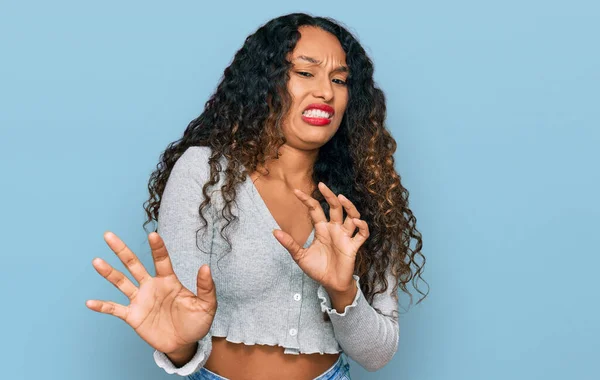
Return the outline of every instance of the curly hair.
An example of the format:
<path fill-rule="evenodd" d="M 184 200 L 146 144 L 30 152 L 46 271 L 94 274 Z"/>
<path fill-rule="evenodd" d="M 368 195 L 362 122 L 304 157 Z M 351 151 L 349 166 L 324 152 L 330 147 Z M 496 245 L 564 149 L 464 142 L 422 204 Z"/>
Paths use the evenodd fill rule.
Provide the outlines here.
<path fill-rule="evenodd" d="M 349 31 L 332 18 L 316 17 L 303 13 L 293 13 L 270 20 L 248 36 L 221 78 L 216 90 L 205 104 L 204 111 L 188 125 L 181 138 L 169 144 L 161 156 L 157 168 L 151 175 L 148 187 L 151 197 L 143 204 L 148 218 L 143 226 L 158 218 L 161 196 L 175 162 L 191 146 L 210 146 L 212 153 L 209 159 L 210 179 L 202 188 L 204 199 L 198 210 L 206 228 L 207 222 L 202 211 L 210 202 L 209 188 L 219 182 L 221 169 L 219 158 L 226 157 L 225 180 L 221 190 L 225 204 L 220 214 L 227 222 L 219 233 L 230 244 L 223 232 L 237 216 L 231 214 L 231 203 L 236 199 L 236 186 L 244 181 L 246 176 L 264 165 L 265 161 L 278 158 L 278 150 L 286 141 L 279 127 L 290 111 L 292 99 L 286 88 L 292 64 L 287 59 L 300 37 L 299 26 L 310 26 L 319 28 L 336 36 L 346 54 L 346 61 L 351 71 L 347 79 L 348 103 L 339 128 L 333 137 L 321 147 L 313 169 L 312 179 L 314 183 L 323 182 L 336 194 L 341 193 L 352 201 L 369 227 L 370 236 L 357 253 L 354 273 L 361 278 L 361 290 L 370 304 L 375 295 L 384 292 L 392 285 L 396 301 L 398 287 L 408 294 L 412 305 L 412 295 L 406 286 L 411 280 L 415 289 L 423 296 L 417 304 L 428 295 L 419 289 L 416 279 L 421 279 L 425 258 L 422 253 L 422 237 L 416 226 L 416 219 L 408 205 L 409 192 L 402 186 L 400 177 L 395 170 L 393 157 L 397 144 L 385 126 L 386 106 L 384 93 L 375 85 L 373 77 L 374 67 L 362 46 Z M 311 196 L 320 202 L 325 214 L 329 215 L 329 204 L 316 187 Z M 387 284 L 386 271 L 389 267 L 396 280 L 394 284 Z M 416 240 L 415 249 L 411 248 L 411 239 Z"/>

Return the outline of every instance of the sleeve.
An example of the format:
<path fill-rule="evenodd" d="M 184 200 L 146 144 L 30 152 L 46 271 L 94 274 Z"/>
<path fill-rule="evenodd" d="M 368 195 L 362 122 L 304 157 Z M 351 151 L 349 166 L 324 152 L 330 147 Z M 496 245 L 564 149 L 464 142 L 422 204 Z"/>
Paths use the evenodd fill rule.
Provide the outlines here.
<path fill-rule="evenodd" d="M 210 153 L 210 148 L 193 146 L 188 148 L 176 162 L 169 176 L 162 195 L 159 211 L 157 231 L 162 238 L 169 253 L 175 274 L 185 287 L 196 294 L 196 277 L 198 269 L 204 264 L 210 264 L 210 253 L 212 242 L 214 213 L 211 204 L 204 214 L 208 224 L 204 229 L 199 213 L 199 205 L 203 201 L 202 188 L 204 184 L 209 178 L 209 169 L 208 160 Z M 196 354 L 188 363 L 178 368 L 169 360 L 165 353 L 155 350 L 153 356 L 156 364 L 170 374 L 186 376 L 199 370 L 207 361 L 212 349 L 211 331 L 198 342 Z"/>
<path fill-rule="evenodd" d="M 353 274 L 358 290 L 352 304 L 346 306 L 342 314 L 332 308 L 331 299 L 322 285 L 318 287 L 317 293 L 321 301 L 321 310 L 328 313 L 333 326 L 335 338 L 346 354 L 368 371 L 372 372 L 383 368 L 393 357 L 397 351 L 399 338 L 398 305 L 397 297 L 391 293 L 396 279 L 390 274 L 389 267 L 385 274 L 388 282 L 388 288 L 385 292 L 375 295 L 371 306 L 365 298 L 360 287 L 359 276 Z M 379 309 L 383 314 L 377 312 L 374 308 Z"/>

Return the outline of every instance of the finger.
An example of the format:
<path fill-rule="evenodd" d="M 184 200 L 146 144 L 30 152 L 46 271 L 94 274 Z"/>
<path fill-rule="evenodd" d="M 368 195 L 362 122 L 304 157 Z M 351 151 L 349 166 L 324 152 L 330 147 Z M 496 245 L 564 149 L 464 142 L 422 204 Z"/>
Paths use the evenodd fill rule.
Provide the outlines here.
<path fill-rule="evenodd" d="M 357 249 L 366 241 L 370 234 L 369 231 L 368 224 L 364 221 L 357 218 L 353 218 L 352 220 L 355 225 L 355 226 L 359 228 L 358 232 L 352 239 Z"/>
<path fill-rule="evenodd" d="M 330 206 L 329 217 L 330 222 L 336 223 L 341 225 L 343 221 L 343 211 L 342 207 L 343 207 L 338 198 L 323 182 L 319 182 L 318 186 L 320 191 L 323 195 Z"/>
<path fill-rule="evenodd" d="M 112 232 L 107 232 L 103 235 L 105 240 L 109 246 L 117 255 L 122 262 L 133 276 L 136 281 L 141 284 L 142 283 L 151 277 L 135 254 L 129 249 L 125 243 Z"/>
<path fill-rule="evenodd" d="M 294 189 L 294 193 L 304 204 L 308 209 L 313 225 L 315 225 L 318 223 L 323 222 L 327 223 L 327 219 L 323 210 L 320 204 L 317 200 L 298 189 Z"/>
<path fill-rule="evenodd" d="M 292 236 L 285 232 L 281 230 L 273 230 L 273 234 L 280 243 L 289 252 L 296 263 L 298 263 L 302 258 L 302 254 L 305 250 L 294 240 Z"/>
<path fill-rule="evenodd" d="M 111 301 L 90 300 L 86 301 L 86 306 L 90 309 L 94 311 L 115 316 L 123 320 L 126 320 L 128 308 L 124 306 Z"/>
<path fill-rule="evenodd" d="M 100 258 L 97 258 L 93 260 L 92 264 L 98 273 L 107 280 L 120 290 L 131 300 L 134 298 L 137 293 L 138 289 L 130 280 L 130 279 L 121 272 L 115 269 L 109 264 Z"/>
<path fill-rule="evenodd" d="M 197 275 L 197 290 L 196 294 L 198 298 L 208 304 L 215 303 L 216 305 L 216 288 L 212 276 L 209 265 L 205 264 L 199 268 Z M 207 310 L 208 313 L 214 316 L 216 309 L 212 310 Z M 204 269 L 205 266 L 208 269 Z"/>
<path fill-rule="evenodd" d="M 352 221 L 352 218 L 360 218 L 360 214 L 354 204 L 347 198 L 343 195 L 339 193 L 338 197 L 342 205 L 346 211 L 347 215 L 343 225 L 345 229 L 353 233 L 356 227 Z"/>
<path fill-rule="evenodd" d="M 158 233 L 153 232 L 148 235 L 148 239 L 152 252 L 153 259 L 157 277 L 165 277 L 174 274 L 171 260 L 163 240 Z"/>

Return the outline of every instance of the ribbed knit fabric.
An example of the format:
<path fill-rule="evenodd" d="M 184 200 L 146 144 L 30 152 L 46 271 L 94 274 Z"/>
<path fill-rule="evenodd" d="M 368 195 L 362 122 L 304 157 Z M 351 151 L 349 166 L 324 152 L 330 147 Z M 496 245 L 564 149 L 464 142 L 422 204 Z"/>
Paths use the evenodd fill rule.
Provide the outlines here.
<path fill-rule="evenodd" d="M 259 344 L 285 347 L 285 354 L 333 353 L 344 352 L 368 371 L 378 370 L 390 361 L 397 349 L 399 337 L 399 323 L 389 316 L 398 311 L 398 305 L 391 292 L 395 279 L 387 271 L 388 291 L 375 296 L 371 306 L 366 300 L 360 289 L 359 276 L 353 275 L 358 289 L 354 302 L 341 313 L 332 308 L 330 297 L 321 285 L 307 276 L 272 234 L 272 229 L 280 229 L 249 176 L 237 191 L 236 202 L 231 204 L 233 213 L 240 219 L 226 228 L 224 233 L 232 244 L 232 252 L 226 252 L 228 246 L 220 231 L 226 220 L 219 216 L 224 202 L 219 191 L 225 176 L 221 173 L 219 183 L 212 187 L 210 209 L 203 212 L 209 224 L 203 229 L 198 209 L 203 200 L 202 187 L 209 178 L 210 170 L 208 162 L 211 148 L 194 146 L 187 149 L 174 165 L 162 196 L 158 219 L 158 232 L 164 241 L 172 262 L 175 273 L 185 287 L 196 294 L 196 273 L 203 264 L 209 264 L 216 288 L 218 307 L 209 335 L 200 340 L 196 354 L 187 364 L 177 369 L 163 352 L 154 351 L 155 362 L 168 373 L 185 376 L 199 370 L 207 361 L 212 349 L 211 336 L 225 337 L 227 341 L 249 345 Z M 308 248 L 314 237 L 314 228 L 304 245 Z M 323 321 L 323 312 L 329 313 L 330 321 Z M 221 167 L 226 168 L 226 161 L 222 156 Z"/>

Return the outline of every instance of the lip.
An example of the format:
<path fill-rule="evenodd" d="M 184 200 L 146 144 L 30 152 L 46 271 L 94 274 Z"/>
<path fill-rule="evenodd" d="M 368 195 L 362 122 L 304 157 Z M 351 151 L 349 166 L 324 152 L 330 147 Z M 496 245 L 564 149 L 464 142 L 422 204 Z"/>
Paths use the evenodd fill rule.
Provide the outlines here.
<path fill-rule="evenodd" d="M 317 109 L 322 110 L 329 113 L 332 117 L 334 116 L 335 112 L 334 108 L 326 104 L 320 103 L 314 103 L 309 105 L 308 105 L 303 112 L 312 109 Z"/>
<path fill-rule="evenodd" d="M 329 118 L 318 118 L 308 117 L 304 115 L 301 116 L 301 117 L 303 121 L 304 121 L 309 124 L 316 126 L 323 126 L 327 125 L 331 123 L 331 119 Z"/>

